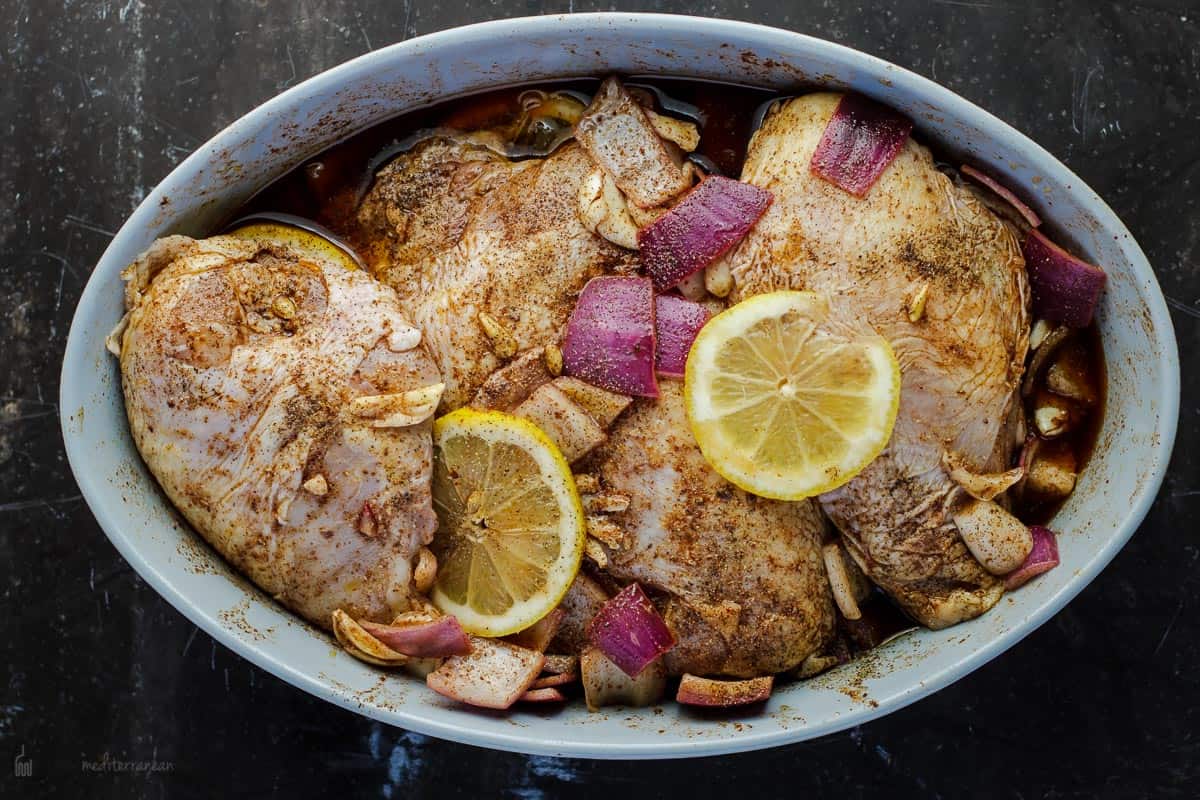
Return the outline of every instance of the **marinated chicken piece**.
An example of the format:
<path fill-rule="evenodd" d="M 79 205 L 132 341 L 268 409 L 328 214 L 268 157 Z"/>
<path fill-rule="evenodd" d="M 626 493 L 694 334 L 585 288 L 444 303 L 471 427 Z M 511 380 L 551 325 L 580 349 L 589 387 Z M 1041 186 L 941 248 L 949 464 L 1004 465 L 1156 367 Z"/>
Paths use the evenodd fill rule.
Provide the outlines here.
<path fill-rule="evenodd" d="M 910 140 L 862 200 L 811 174 L 810 159 L 840 98 L 834 94 L 813 94 L 786 102 L 767 118 L 752 140 L 742 179 L 773 191 L 775 203 L 728 259 L 734 283 L 733 300 L 776 289 L 805 289 L 825 293 L 890 340 L 902 369 L 900 412 L 889 446 L 867 469 L 844 486 L 821 497 L 822 506 L 843 534 L 848 549 L 867 574 L 921 623 L 937 629 L 979 615 L 999 601 L 1003 585 L 974 559 L 959 534 L 951 516 L 966 497 L 946 472 L 944 456 L 973 473 L 1000 472 L 1008 466 L 1014 434 L 1006 428 L 1020 419 L 1010 414 L 1027 349 L 1029 330 L 1029 296 L 1022 257 L 1012 229 L 936 169 L 927 149 Z"/>
<path fill-rule="evenodd" d="M 589 231 L 578 218 L 579 185 L 595 167 L 576 143 L 566 143 L 547 158 L 510 161 L 490 150 L 451 138 L 432 139 L 396 159 L 379 173 L 358 214 L 360 238 L 376 241 L 367 258 L 375 275 L 395 289 L 412 320 L 425 333 L 425 340 L 446 384 L 443 411 L 465 405 L 484 381 L 514 353 L 557 342 L 584 283 L 603 272 L 633 270 L 633 255 Z"/>
<path fill-rule="evenodd" d="M 363 273 L 327 257 L 303 255 L 287 246 L 225 236 L 199 241 L 176 235 L 159 241 L 126 271 L 127 324 L 117 337 L 126 407 L 134 440 L 147 465 L 173 503 L 214 548 L 265 591 L 316 624 L 329 628 L 335 608 L 354 618 L 387 622 L 410 607 L 414 561 L 437 527 L 431 503 L 431 422 L 440 389 L 435 365 L 420 344 L 421 334 L 404 320 L 394 293 Z"/>
<path fill-rule="evenodd" d="M 693 438 L 686 418 L 680 382 L 662 381 L 659 401 L 639 401 L 619 419 L 592 462 L 605 491 L 630 498 L 628 509 L 608 515 L 622 539 L 606 548 L 609 574 L 623 582 L 636 581 L 669 595 L 664 614 L 679 643 L 665 658 L 671 674 L 726 675 L 744 677 L 781 672 L 796 667 L 831 637 L 835 611 L 820 552 L 824 526 L 814 502 L 785 503 L 752 496 L 724 480 L 707 464 Z"/>

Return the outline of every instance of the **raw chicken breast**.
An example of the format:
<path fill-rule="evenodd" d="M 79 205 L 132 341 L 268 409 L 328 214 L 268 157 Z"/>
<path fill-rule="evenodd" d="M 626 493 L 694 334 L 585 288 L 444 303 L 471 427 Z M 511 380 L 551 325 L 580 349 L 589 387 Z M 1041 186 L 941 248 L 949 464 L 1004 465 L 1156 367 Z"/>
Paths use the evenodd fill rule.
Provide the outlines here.
<path fill-rule="evenodd" d="M 516 352 L 557 342 L 583 285 L 591 278 L 612 270 L 632 270 L 632 255 L 589 231 L 578 218 L 579 186 L 594 167 L 583 149 L 570 142 L 545 158 L 511 161 L 482 146 L 458 139 L 436 138 L 397 158 L 379 173 L 358 214 L 359 238 L 375 241 L 367 256 L 375 275 L 396 290 L 406 311 L 418 326 L 446 384 L 442 410 L 451 410 L 467 403 L 486 378 Z"/>
<path fill-rule="evenodd" d="M 158 241 L 126 271 L 127 326 L 117 334 L 126 407 L 133 437 L 149 469 L 187 520 L 227 559 L 269 594 L 315 623 L 328 628 L 333 610 L 341 608 L 354 618 L 386 621 L 409 608 L 413 559 L 436 529 L 430 494 L 431 440 L 429 420 L 438 397 L 438 376 L 416 330 L 402 318 L 394 292 L 332 258 L 300 254 L 289 247 L 225 236 L 199 241 L 176 235 Z"/>
<path fill-rule="evenodd" d="M 640 401 L 616 423 L 609 440 L 592 462 L 605 492 L 630 497 L 629 509 L 609 516 L 622 534 L 617 546 L 606 546 L 609 573 L 622 582 L 638 581 L 670 596 L 663 615 L 680 642 L 666 657 L 670 672 L 747 677 L 791 670 L 820 648 L 833 635 L 834 609 L 820 550 L 824 526 L 814 502 L 787 503 L 756 497 L 733 486 L 714 472 L 696 446 L 685 414 L 681 383 L 662 380 L 659 401 Z"/>
<path fill-rule="evenodd" d="M 899 417 L 888 449 L 857 477 L 821 499 L 822 506 L 843 533 L 848 549 L 867 574 L 921 623 L 937 629 L 981 614 L 997 602 L 1004 589 L 971 555 L 951 518 L 964 497 L 943 466 L 947 457 L 973 472 L 1001 471 L 1015 435 L 1010 418 L 1029 340 L 1028 290 L 1022 257 L 1013 230 L 937 169 L 927 149 L 910 140 L 862 200 L 811 174 L 810 159 L 840 96 L 822 93 L 790 100 L 770 114 L 751 142 L 742 179 L 773 191 L 776 201 L 749 236 L 728 258 L 735 285 L 732 300 L 776 289 L 806 289 L 826 293 L 854 317 L 871 326 L 892 343 L 903 373 Z"/>

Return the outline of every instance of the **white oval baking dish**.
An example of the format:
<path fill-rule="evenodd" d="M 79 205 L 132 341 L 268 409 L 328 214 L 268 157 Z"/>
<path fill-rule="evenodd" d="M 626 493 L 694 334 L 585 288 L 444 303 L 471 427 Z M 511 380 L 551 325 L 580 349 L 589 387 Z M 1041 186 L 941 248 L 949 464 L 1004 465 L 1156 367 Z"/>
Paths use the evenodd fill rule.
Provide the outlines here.
<path fill-rule="evenodd" d="M 1152 270 L 1132 236 L 1107 205 L 1062 164 L 1019 132 L 941 86 L 876 58 L 811 37 L 743 23 L 651 14 L 596 14 L 498 21 L 446 31 L 382 49 L 323 73 L 258 107 L 201 147 L 154 189 L 113 239 L 86 287 L 73 319 L 62 371 L 61 413 L 68 458 L 87 502 L 117 549 L 150 584 L 187 617 L 232 650 L 303 690 L 376 719 L 433 736 L 484 746 L 534 753 L 604 758 L 661 758 L 726 753 L 790 743 L 840 730 L 896 710 L 958 679 L 1006 650 L 1057 612 L 1092 580 L 1133 534 L 1151 504 L 1167 467 L 1178 415 L 1179 373 L 1174 330 Z M 1036 187 L 1036 206 L 1059 236 L 1108 270 L 1110 280 L 1099 316 L 1108 363 L 1108 406 L 1098 449 L 1057 521 L 1063 565 L 1016 592 L 983 618 L 944 631 L 912 633 L 831 674 L 779 689 L 764 708 L 734 725 L 668 703 L 660 709 L 586 711 L 581 702 L 555 712 L 518 709 L 503 715 L 479 713 L 439 697 L 412 678 L 385 675 L 339 652 L 332 640 L 284 610 L 231 570 L 178 517 L 144 468 L 127 432 L 116 360 L 104 351 L 103 339 L 122 314 L 120 270 L 156 237 L 173 232 L 204 235 L 258 188 L 351 132 L 433 100 L 507 84 L 610 73 L 689 76 L 795 90 L 813 84 L 858 90 L 908 113 L 917 123 L 917 136 L 1005 176 L 1013 186 Z"/>

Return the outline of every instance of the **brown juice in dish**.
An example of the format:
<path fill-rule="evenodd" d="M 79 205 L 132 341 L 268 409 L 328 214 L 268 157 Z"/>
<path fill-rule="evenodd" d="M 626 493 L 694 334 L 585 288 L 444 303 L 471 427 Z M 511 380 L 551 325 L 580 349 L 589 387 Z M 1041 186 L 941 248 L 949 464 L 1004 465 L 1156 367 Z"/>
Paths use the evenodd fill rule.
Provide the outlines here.
<path fill-rule="evenodd" d="M 230 219 L 235 219 L 257 212 L 284 212 L 315 220 L 360 248 L 352 218 L 356 206 L 369 187 L 375 172 L 399 152 L 404 152 L 422 132 L 437 128 L 475 129 L 508 124 L 521 114 L 521 96 L 530 89 L 570 93 L 585 102 L 599 84 L 598 79 L 578 79 L 511 87 L 449 100 L 394 117 L 360 132 L 331 147 L 265 187 Z M 629 89 L 651 99 L 659 111 L 697 122 L 701 135 L 698 157 L 702 165 L 734 178 L 739 174 L 751 134 L 768 103 L 785 95 L 759 88 L 731 84 L 671 78 L 629 78 Z M 1069 449 L 1081 474 L 1097 442 L 1103 418 L 1106 383 L 1103 348 L 1095 323 L 1066 345 L 1084 349 L 1087 379 L 1098 399 L 1090 408 L 1082 409 L 1080 422 L 1049 446 Z M 1014 503 L 1014 513 L 1028 524 L 1049 524 L 1062 503 L 1025 498 Z M 900 624 L 892 620 L 890 610 L 879 610 L 879 628 L 891 629 Z M 1032 402 L 1025 401 L 1032 428 Z M 885 601 L 868 603 L 873 608 Z"/>

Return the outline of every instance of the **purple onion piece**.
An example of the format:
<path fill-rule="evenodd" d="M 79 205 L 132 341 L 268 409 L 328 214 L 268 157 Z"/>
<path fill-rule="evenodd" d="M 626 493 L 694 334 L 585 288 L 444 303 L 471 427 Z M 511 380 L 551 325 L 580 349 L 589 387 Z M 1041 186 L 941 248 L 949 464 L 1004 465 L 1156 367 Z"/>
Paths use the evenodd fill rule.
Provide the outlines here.
<path fill-rule="evenodd" d="M 1034 525 L 1029 528 L 1033 541 L 1032 549 L 1022 565 L 1005 577 L 1005 589 L 1011 591 L 1021 586 L 1033 578 L 1058 566 L 1060 562 L 1055 533 L 1046 527 Z"/>
<path fill-rule="evenodd" d="M 675 637 L 638 584 L 634 583 L 626 587 L 605 604 L 590 623 L 588 633 L 590 640 L 605 656 L 630 677 L 636 677 L 653 661 L 674 647 Z"/>
<path fill-rule="evenodd" d="M 858 94 L 847 94 L 842 97 L 824 132 L 812 158 L 810 167 L 813 173 L 825 180 L 860 198 L 865 195 L 900 152 L 913 128 L 911 120 L 885 106 Z"/>
<path fill-rule="evenodd" d="M 395 626 L 363 621 L 359 623 L 367 632 L 396 652 L 415 658 L 438 658 L 468 654 L 472 651 L 470 640 L 455 616 L 443 616 L 432 622 L 407 626 Z"/>
<path fill-rule="evenodd" d="M 981 184 L 1012 206 L 1031 227 L 1036 228 L 1042 224 L 1040 217 L 1012 191 L 985 173 L 969 165 L 963 164 L 959 170 L 962 174 Z"/>
<path fill-rule="evenodd" d="M 1085 327 L 1090 324 L 1106 282 L 1106 273 L 1099 268 L 1075 257 L 1051 241 L 1038 230 L 1032 229 L 1021 244 L 1031 285 L 1034 315 L 1055 322 L 1059 322 L 1071 327 Z"/>
<path fill-rule="evenodd" d="M 654 373 L 655 351 L 655 307 L 653 287 L 649 278 L 605 276 L 592 279 L 584 288 L 569 321 L 562 351 L 564 372 L 601 388 L 632 396 L 658 397 L 658 389 Z"/>
<path fill-rule="evenodd" d="M 745 236 L 767 209 L 774 197 L 771 193 L 756 186 L 713 174 L 705 179 L 688 193 L 679 204 L 652 223 L 639 231 L 638 240 L 642 263 L 659 291 L 664 291 L 673 287 L 686 277 L 709 265 L 731 248 Z"/>
<path fill-rule="evenodd" d="M 656 299 L 656 335 L 657 339 L 656 370 L 661 375 L 677 378 L 684 377 L 686 361 L 695 337 L 710 317 L 708 310 L 700 304 L 675 295 L 659 295 Z"/>

